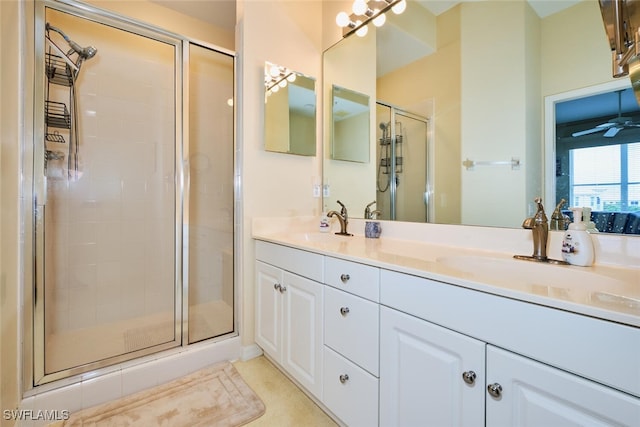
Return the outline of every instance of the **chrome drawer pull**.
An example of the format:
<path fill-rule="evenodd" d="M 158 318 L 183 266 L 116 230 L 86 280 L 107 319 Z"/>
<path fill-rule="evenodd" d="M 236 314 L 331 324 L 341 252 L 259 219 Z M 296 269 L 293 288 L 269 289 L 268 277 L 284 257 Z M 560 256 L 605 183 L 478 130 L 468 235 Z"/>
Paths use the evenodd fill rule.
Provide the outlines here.
<path fill-rule="evenodd" d="M 342 384 L 346 383 L 349 379 L 349 378 L 348 374 L 343 374 L 339 376 L 339 379 Z"/>
<path fill-rule="evenodd" d="M 342 316 L 346 316 L 350 311 L 348 307 L 341 307 L 340 310 L 340 312 Z"/>
<path fill-rule="evenodd" d="M 343 274 L 340 276 L 340 280 L 344 283 L 346 284 L 350 279 L 350 278 L 349 274 Z"/>
<path fill-rule="evenodd" d="M 500 398 L 502 393 L 502 388 L 500 384 L 498 383 L 493 383 L 495 384 L 490 384 L 487 386 L 487 390 L 489 394 L 495 398 Z"/>
<path fill-rule="evenodd" d="M 464 382 L 471 385 L 474 384 L 476 377 L 476 373 L 473 371 L 467 371 L 462 374 L 462 377 L 464 381 Z"/>

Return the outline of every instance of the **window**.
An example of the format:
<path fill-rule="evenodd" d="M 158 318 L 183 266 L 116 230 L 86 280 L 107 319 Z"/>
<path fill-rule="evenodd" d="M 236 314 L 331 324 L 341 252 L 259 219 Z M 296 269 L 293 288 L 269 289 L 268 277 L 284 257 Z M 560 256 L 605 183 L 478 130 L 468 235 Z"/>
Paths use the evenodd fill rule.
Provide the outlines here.
<path fill-rule="evenodd" d="M 571 174 L 570 195 L 571 205 L 591 207 L 595 211 L 625 212 L 640 211 L 640 143 L 610 145 L 576 149 L 570 150 L 570 162 Z"/>

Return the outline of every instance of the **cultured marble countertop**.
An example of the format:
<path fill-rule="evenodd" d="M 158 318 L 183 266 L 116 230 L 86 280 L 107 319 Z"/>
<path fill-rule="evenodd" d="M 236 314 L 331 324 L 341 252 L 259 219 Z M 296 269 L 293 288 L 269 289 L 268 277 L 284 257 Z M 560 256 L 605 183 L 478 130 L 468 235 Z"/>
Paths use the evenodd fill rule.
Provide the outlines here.
<path fill-rule="evenodd" d="M 599 265 L 586 267 L 544 264 L 513 259 L 514 253 L 531 255 L 517 247 L 513 253 L 506 252 L 500 245 L 494 245 L 488 250 L 401 238 L 393 236 L 370 239 L 358 234 L 348 237 L 319 232 L 305 226 L 267 227 L 254 223 L 253 238 L 313 252 L 451 284 L 479 291 L 577 313 L 640 328 L 640 267 Z M 468 240 L 482 240 L 484 236 L 467 236 Z M 550 258 L 560 254 L 549 253 Z"/>

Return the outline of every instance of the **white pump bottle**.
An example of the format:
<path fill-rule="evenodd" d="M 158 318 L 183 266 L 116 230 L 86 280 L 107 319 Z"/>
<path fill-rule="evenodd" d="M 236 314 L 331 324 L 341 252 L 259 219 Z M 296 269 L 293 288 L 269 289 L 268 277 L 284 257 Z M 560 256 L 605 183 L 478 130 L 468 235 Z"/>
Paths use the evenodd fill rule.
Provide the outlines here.
<path fill-rule="evenodd" d="M 565 261 L 573 265 L 584 266 L 591 266 L 594 261 L 594 246 L 591 236 L 587 231 L 587 227 L 582 221 L 582 207 L 572 207 L 574 222 L 569 225 L 568 229 L 565 233 L 562 244 L 562 256 Z"/>

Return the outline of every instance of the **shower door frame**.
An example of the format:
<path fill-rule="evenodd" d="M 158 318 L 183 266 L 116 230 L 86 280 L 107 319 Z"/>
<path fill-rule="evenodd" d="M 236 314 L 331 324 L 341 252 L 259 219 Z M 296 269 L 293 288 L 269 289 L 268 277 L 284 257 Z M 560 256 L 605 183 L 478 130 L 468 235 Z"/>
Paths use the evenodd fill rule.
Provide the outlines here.
<path fill-rule="evenodd" d="M 29 45 L 33 48 L 34 56 L 30 59 L 27 54 L 25 68 L 33 70 L 33 82 L 25 81 L 25 106 L 32 109 L 27 116 L 33 124 L 32 139 L 26 137 L 23 161 L 24 181 L 24 263 L 25 267 L 23 297 L 23 390 L 27 396 L 36 388 L 58 380 L 73 377 L 80 379 L 80 374 L 107 372 L 118 369 L 121 363 L 171 349 L 178 351 L 188 345 L 188 235 L 185 214 L 189 200 L 188 179 L 189 129 L 188 121 L 188 103 L 189 46 L 193 44 L 233 58 L 234 94 L 235 99 L 235 74 L 238 70 L 235 52 L 183 36 L 100 9 L 70 0 L 37 0 L 30 3 L 34 9 L 26 8 L 26 30 L 34 36 L 28 36 Z M 45 154 L 44 139 L 45 125 L 43 112 L 45 84 L 45 15 L 48 8 L 174 46 L 175 124 L 175 167 L 174 288 L 174 340 L 146 348 L 48 374 L 44 372 L 45 342 L 44 293 L 44 215 L 46 204 L 46 181 L 43 158 Z M 234 298 L 233 331 L 208 340 L 214 342 L 238 335 L 237 297 L 236 286 L 239 270 L 237 245 L 239 241 L 237 230 L 235 206 L 239 195 L 239 186 L 235 179 L 237 166 L 235 136 L 233 131 L 234 209 L 232 222 L 235 233 L 233 237 L 233 280 Z M 33 147 L 28 146 L 33 140 Z"/>
<path fill-rule="evenodd" d="M 425 186 L 423 200 L 425 207 L 425 217 L 424 222 L 429 223 L 430 215 L 429 190 L 430 186 L 429 159 L 430 155 L 429 130 L 429 119 L 383 101 L 376 101 L 376 104 L 389 109 L 390 115 L 390 131 L 392 143 L 390 153 L 390 162 L 393 167 L 393 176 L 389 177 L 389 199 L 390 220 L 397 220 L 397 184 L 395 168 L 397 155 L 396 148 L 396 115 L 401 115 L 424 123 L 426 127 L 425 138 Z M 376 144 L 376 150 L 379 149 L 379 144 Z M 380 162 L 376 154 L 376 162 Z M 380 167 L 379 163 L 376 167 Z"/>

